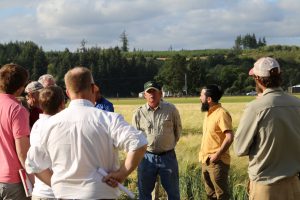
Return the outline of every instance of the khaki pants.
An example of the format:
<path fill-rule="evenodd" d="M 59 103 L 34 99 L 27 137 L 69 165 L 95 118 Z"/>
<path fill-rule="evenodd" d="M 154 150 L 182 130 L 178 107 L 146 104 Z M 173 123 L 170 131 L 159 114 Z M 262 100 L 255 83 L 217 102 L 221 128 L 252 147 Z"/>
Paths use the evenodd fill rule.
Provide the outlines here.
<path fill-rule="evenodd" d="M 230 196 L 228 186 L 228 175 L 230 166 L 226 164 L 224 164 L 220 159 L 218 162 L 212 163 L 202 164 L 202 179 L 203 177 L 207 198 L 210 200 L 229 200 Z"/>
<path fill-rule="evenodd" d="M 293 177 L 287 178 L 284 179 L 268 185 L 264 185 L 258 182 L 250 181 L 249 190 L 249 200 L 300 200 L 300 181 L 297 176 Z"/>

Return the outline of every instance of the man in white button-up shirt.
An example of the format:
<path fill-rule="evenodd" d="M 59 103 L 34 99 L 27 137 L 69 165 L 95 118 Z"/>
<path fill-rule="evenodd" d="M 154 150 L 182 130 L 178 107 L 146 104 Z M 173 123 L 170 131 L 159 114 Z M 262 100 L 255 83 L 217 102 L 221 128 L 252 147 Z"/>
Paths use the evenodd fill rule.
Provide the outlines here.
<path fill-rule="evenodd" d="M 143 157 L 146 149 L 147 141 L 142 132 L 137 130 L 126 122 L 121 115 L 103 111 L 94 107 L 93 101 L 94 97 L 94 82 L 90 70 L 83 67 L 75 67 L 67 72 L 65 79 L 67 94 L 71 100 L 69 107 L 50 118 L 42 133 L 41 145 L 33 148 L 27 156 L 26 169 L 29 173 L 36 173 L 39 179 L 43 181 L 52 187 L 55 197 L 65 199 L 115 199 L 119 196 L 119 192 L 116 187 L 118 182 L 123 182 L 128 175 L 135 169 Z M 119 167 L 118 160 L 118 149 L 122 149 L 126 151 L 127 155 L 123 164 Z M 109 173 L 103 180 L 101 176 L 97 171 L 100 167 Z M 51 167 L 53 171 L 52 178 L 50 169 L 47 169 Z"/>

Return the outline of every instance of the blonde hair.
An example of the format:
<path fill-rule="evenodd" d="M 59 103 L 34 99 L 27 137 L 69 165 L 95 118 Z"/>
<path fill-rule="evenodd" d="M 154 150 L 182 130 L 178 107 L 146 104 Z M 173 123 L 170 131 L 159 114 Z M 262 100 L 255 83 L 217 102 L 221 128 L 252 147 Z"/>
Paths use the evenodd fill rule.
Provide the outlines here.
<path fill-rule="evenodd" d="M 76 93 L 76 94 L 89 89 L 94 82 L 91 72 L 88 68 L 80 66 L 78 66 L 70 70 L 66 73 L 64 78 L 66 86 L 67 89 L 72 92 Z"/>

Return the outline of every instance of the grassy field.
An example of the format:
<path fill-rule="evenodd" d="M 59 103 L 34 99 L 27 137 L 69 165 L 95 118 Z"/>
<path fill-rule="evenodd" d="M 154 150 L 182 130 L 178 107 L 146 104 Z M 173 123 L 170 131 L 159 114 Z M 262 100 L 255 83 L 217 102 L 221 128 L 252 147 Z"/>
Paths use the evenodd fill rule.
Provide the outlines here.
<path fill-rule="evenodd" d="M 179 163 L 180 175 L 180 181 L 181 199 L 205 199 L 205 194 L 200 175 L 201 169 L 198 160 L 198 154 L 201 142 L 202 134 L 202 125 L 204 114 L 200 110 L 200 103 L 198 97 L 192 97 L 188 98 L 168 98 L 164 100 L 174 103 L 180 112 L 183 128 L 183 134 L 176 147 L 176 151 Z M 232 199 L 246 199 L 246 194 L 245 190 L 247 182 L 247 168 L 248 160 L 246 157 L 240 158 L 236 157 L 232 151 L 232 146 L 231 148 L 232 162 L 230 174 L 230 185 L 232 192 Z M 234 130 L 236 130 L 245 105 L 256 97 L 251 96 L 240 96 L 236 97 L 230 96 L 226 96 L 222 98 L 221 104 L 231 113 L 233 121 Z M 134 110 L 145 103 L 145 99 L 110 99 L 114 104 L 115 108 L 115 112 L 122 114 L 126 120 L 130 123 Z M 136 173 L 133 173 L 126 184 L 131 190 L 136 191 Z M 163 193 L 163 197 L 160 199 L 167 199 Z M 122 199 L 126 199 L 124 196 Z"/>

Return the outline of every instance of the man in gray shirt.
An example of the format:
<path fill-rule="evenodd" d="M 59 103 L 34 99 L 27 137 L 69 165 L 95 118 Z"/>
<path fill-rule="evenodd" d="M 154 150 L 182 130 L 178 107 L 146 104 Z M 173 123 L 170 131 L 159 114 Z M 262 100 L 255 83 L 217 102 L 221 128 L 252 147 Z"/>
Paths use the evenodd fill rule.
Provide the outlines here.
<path fill-rule="evenodd" d="M 249 73 L 255 80 L 257 92 L 262 94 L 260 97 L 248 104 L 242 117 L 236 133 L 234 147 L 235 153 L 239 156 L 249 156 L 249 165 L 248 170 L 250 181 L 249 187 L 251 200 L 281 200 L 285 199 L 294 200 L 300 200 L 300 184 L 297 175 L 300 169 L 300 100 L 293 96 L 287 94 L 280 88 L 281 80 L 280 66 L 275 59 L 268 57 L 263 57 L 256 62 Z"/>
<path fill-rule="evenodd" d="M 156 179 L 159 174 L 161 183 L 167 193 L 169 199 L 176 200 L 180 200 L 178 166 L 176 155 L 174 149 L 179 139 L 182 128 L 179 113 L 174 105 L 161 100 L 162 95 L 161 86 L 152 80 L 144 84 L 144 95 L 147 101 L 147 103 L 136 110 L 133 117 L 133 126 L 146 133 L 148 142 L 147 151 L 138 167 L 138 180 L 139 200 L 151 200 L 151 193 L 154 188 Z"/>

